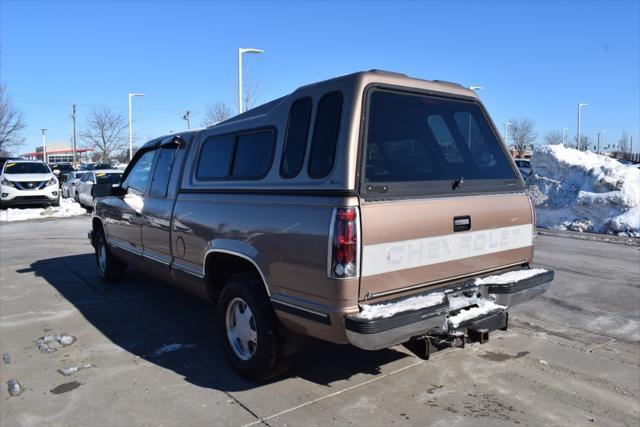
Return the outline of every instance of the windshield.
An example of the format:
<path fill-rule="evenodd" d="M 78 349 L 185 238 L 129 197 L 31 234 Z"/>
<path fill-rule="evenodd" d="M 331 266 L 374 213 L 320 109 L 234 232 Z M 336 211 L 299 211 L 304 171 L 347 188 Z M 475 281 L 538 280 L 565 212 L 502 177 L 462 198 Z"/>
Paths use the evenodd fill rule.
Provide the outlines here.
<path fill-rule="evenodd" d="M 4 169 L 4 173 L 9 174 L 41 174 L 50 173 L 49 168 L 45 164 L 38 162 L 6 162 Z"/>
<path fill-rule="evenodd" d="M 49 166 L 52 168 L 50 169 L 55 170 L 59 170 L 62 172 L 67 172 L 72 171 L 74 170 L 72 166 L 68 164 L 54 164 Z"/>
<path fill-rule="evenodd" d="M 96 173 L 96 179 L 98 184 L 118 184 L 120 183 L 120 179 L 122 175 L 121 173 L 109 173 L 99 172 L 101 173 Z"/>
<path fill-rule="evenodd" d="M 70 179 L 82 179 L 82 177 L 88 172 L 72 172 L 70 175 Z"/>
<path fill-rule="evenodd" d="M 502 187 L 520 184 L 501 145 L 479 105 L 473 102 L 382 90 L 377 90 L 371 94 L 368 115 L 365 183 L 386 183 L 385 191 L 419 191 L 454 191 L 458 188 L 473 189 Z M 383 186 L 367 185 L 368 189 Z M 401 185 L 393 183 L 406 183 Z"/>

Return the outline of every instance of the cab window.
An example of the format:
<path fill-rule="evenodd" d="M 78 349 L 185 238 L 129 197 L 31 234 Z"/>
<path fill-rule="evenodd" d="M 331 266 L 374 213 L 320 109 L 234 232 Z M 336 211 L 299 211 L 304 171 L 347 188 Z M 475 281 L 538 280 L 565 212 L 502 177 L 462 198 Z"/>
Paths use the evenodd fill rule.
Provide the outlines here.
<path fill-rule="evenodd" d="M 127 190 L 133 190 L 140 194 L 145 194 L 150 177 L 151 168 L 156 150 L 151 150 L 143 153 L 136 161 L 123 183 L 122 187 Z"/>
<path fill-rule="evenodd" d="M 166 197 L 168 189 L 168 185 L 177 151 L 177 146 L 169 146 L 167 147 L 162 147 L 159 152 L 154 171 L 149 194 L 150 197 Z"/>

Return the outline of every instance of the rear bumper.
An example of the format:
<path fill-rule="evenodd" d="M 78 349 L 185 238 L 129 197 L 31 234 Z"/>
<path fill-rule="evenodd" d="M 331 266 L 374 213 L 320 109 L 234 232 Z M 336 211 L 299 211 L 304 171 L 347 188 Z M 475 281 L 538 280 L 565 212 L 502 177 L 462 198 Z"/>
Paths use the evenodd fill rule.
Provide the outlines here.
<path fill-rule="evenodd" d="M 346 334 L 350 343 L 357 347 L 368 350 L 378 350 L 408 341 L 413 338 L 427 335 L 431 333 L 450 333 L 458 331 L 466 332 L 467 329 L 495 329 L 506 328 L 506 315 L 508 308 L 529 301 L 545 292 L 554 276 L 553 270 L 528 270 L 526 274 L 530 271 L 532 275 L 512 281 L 507 281 L 499 275 L 481 279 L 454 287 L 430 293 L 433 305 L 416 309 L 414 296 L 391 302 L 368 307 L 369 313 L 380 313 L 379 317 L 371 314 L 364 316 L 365 311 L 347 316 L 344 321 Z M 413 298 L 414 304 L 406 303 Z M 402 311 L 402 307 L 409 308 Z"/>

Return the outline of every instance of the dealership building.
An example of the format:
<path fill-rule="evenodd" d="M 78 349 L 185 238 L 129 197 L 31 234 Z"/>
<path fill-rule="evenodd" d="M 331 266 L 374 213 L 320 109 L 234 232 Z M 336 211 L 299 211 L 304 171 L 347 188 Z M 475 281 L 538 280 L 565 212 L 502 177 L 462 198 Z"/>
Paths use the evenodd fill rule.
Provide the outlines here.
<path fill-rule="evenodd" d="M 58 142 L 46 143 L 46 163 L 73 163 L 73 147 L 65 141 Z M 36 147 L 36 151 L 22 154 L 21 157 L 33 160 L 44 160 L 44 151 L 42 146 Z M 83 148 L 76 148 L 77 162 L 88 159 L 89 153 L 93 151 L 93 149 Z"/>

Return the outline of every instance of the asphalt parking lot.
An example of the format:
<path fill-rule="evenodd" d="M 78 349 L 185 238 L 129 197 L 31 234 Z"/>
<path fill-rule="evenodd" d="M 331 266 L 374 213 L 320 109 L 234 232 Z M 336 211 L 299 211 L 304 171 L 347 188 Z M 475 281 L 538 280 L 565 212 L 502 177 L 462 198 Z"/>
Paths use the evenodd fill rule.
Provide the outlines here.
<path fill-rule="evenodd" d="M 0 353 L 10 354 L 10 362 L 1 361 L 0 425 L 4 426 L 245 425 L 488 425 L 639 425 L 640 409 L 640 246 L 549 236 L 537 237 L 536 262 L 557 272 L 551 290 L 540 299 L 513 310 L 510 330 L 493 334 L 488 343 L 441 351 L 426 362 L 415 357 L 401 346 L 376 353 L 316 341 L 298 355 L 287 377 L 263 385 L 243 381 L 228 367 L 212 325 L 214 311 L 210 305 L 132 270 L 123 284 L 105 285 L 96 278 L 92 249 L 86 238 L 90 217 L 0 224 Z M 41 352 L 35 344 L 40 337 L 65 333 L 77 338 L 73 344 L 49 353 Z M 16 378 L 25 390 L 20 396 L 10 397 L 5 382 Z M 84 364 L 93 365 L 67 377 L 56 370 Z"/>

